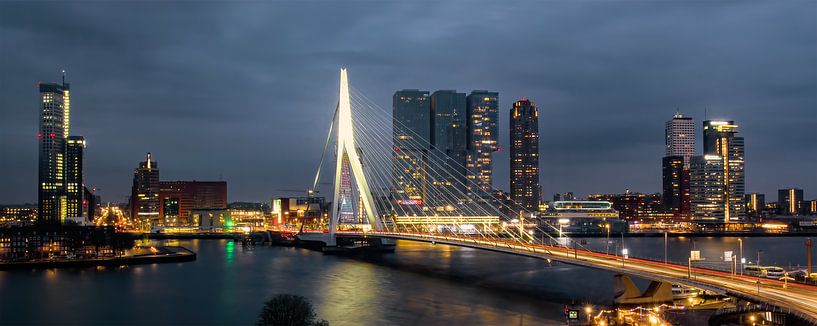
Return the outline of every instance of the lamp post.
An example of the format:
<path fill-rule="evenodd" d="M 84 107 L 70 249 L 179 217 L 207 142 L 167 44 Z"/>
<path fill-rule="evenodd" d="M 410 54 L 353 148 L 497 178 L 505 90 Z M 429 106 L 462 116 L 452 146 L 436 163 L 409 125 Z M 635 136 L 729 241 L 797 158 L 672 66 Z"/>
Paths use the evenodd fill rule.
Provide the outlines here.
<path fill-rule="evenodd" d="M 664 263 L 667 264 L 668 260 L 667 256 L 668 236 L 668 234 L 666 230 L 664 233 L 664 257 Z"/>
<path fill-rule="evenodd" d="M 628 250 L 627 248 L 623 248 L 622 251 L 622 268 L 626 267 L 625 266 L 625 261 L 628 256 Z"/>
<path fill-rule="evenodd" d="M 741 238 L 738 239 L 739 243 L 740 253 L 741 263 L 741 267 L 740 272 L 741 276 L 743 275 L 743 271 L 745 267 L 744 264 L 745 260 L 743 254 L 743 242 Z"/>
<path fill-rule="evenodd" d="M 609 255 L 610 234 L 610 223 L 608 223 L 604 226 L 606 227 L 607 235 L 606 250 L 606 254 Z"/>

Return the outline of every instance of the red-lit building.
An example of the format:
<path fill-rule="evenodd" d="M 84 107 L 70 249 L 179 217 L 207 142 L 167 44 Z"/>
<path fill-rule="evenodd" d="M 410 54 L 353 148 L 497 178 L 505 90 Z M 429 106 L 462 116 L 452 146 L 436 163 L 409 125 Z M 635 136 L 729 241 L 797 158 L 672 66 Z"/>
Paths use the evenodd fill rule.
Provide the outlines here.
<path fill-rule="evenodd" d="M 166 226 L 189 226 L 194 222 L 190 219 L 192 210 L 213 209 L 227 209 L 227 185 L 226 181 L 159 181 L 159 199 L 160 203 L 159 208 L 160 217 Z"/>

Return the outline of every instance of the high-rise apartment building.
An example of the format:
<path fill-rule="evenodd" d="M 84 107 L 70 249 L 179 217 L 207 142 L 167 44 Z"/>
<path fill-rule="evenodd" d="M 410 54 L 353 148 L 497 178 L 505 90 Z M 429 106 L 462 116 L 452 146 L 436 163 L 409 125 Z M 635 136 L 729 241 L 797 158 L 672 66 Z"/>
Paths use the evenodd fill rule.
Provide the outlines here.
<path fill-rule="evenodd" d="M 83 167 L 84 157 L 85 140 L 83 136 L 70 136 L 67 138 L 65 171 L 66 179 L 65 193 L 66 201 L 66 217 L 76 217 L 85 216 L 83 211 L 84 195 Z"/>
<path fill-rule="evenodd" d="M 680 113 L 676 113 L 671 120 L 667 121 L 665 125 L 665 157 L 676 156 L 684 157 L 684 167 L 688 169 L 690 165 L 690 158 L 694 155 L 695 149 L 694 122 L 691 117 L 684 116 Z"/>
<path fill-rule="evenodd" d="M 728 222 L 726 211 L 729 207 L 725 202 L 726 192 L 724 160 L 719 155 L 705 155 L 703 156 L 693 156 L 691 160 L 690 171 L 690 188 L 691 206 L 694 218 L 699 222 L 710 223 L 717 223 Z"/>
<path fill-rule="evenodd" d="M 55 224 L 63 223 L 67 217 L 76 217 L 81 215 L 74 212 L 76 207 L 77 197 L 81 206 L 82 191 L 81 186 L 82 178 L 81 149 L 79 153 L 79 163 L 75 157 L 68 159 L 69 152 L 68 143 L 70 124 L 70 86 L 63 77 L 62 83 L 39 83 L 40 99 L 38 144 L 39 150 L 38 183 L 38 223 Z M 69 185 L 74 195 L 69 200 Z M 69 176 L 69 168 L 73 169 L 73 175 Z M 68 181 L 69 177 L 73 179 L 70 186 Z M 74 185 L 79 178 L 79 186 Z M 75 153 L 76 147 L 70 149 Z"/>
<path fill-rule="evenodd" d="M 392 173 L 393 195 L 403 211 L 419 212 L 427 196 L 428 187 L 430 182 L 427 178 L 426 170 L 428 163 L 428 153 L 430 149 L 432 118 L 429 95 L 429 91 L 422 91 L 414 89 L 408 89 L 395 92 L 393 96 L 393 136 Z"/>
<path fill-rule="evenodd" d="M 790 188 L 788 189 L 778 189 L 778 214 L 783 215 L 800 215 L 800 205 L 803 200 L 803 189 Z"/>
<path fill-rule="evenodd" d="M 665 156 L 662 161 L 663 189 L 663 203 L 665 211 L 673 213 L 676 218 L 688 218 L 690 215 L 690 178 L 689 169 L 685 167 L 685 160 L 683 156 Z"/>
<path fill-rule="evenodd" d="M 160 203 L 159 196 L 160 192 L 159 181 L 159 171 L 157 162 L 152 159 L 151 153 L 147 153 L 146 161 L 140 162 L 138 167 L 134 170 L 134 174 L 131 199 L 130 205 L 131 211 L 131 218 L 145 224 L 152 226 L 160 226 L 164 224 L 160 216 Z"/>
<path fill-rule="evenodd" d="M 541 188 L 539 182 L 539 154 L 538 111 L 532 102 L 527 99 L 523 98 L 514 103 L 510 113 L 510 175 L 511 199 L 518 205 L 528 210 L 537 210 L 539 205 Z"/>
<path fill-rule="evenodd" d="M 481 90 L 474 90 L 467 97 L 467 149 L 466 166 L 468 170 L 468 177 L 472 182 L 468 183 L 469 191 L 478 195 L 488 194 L 493 190 L 492 181 L 493 153 L 498 151 L 498 93 Z"/>
<path fill-rule="evenodd" d="M 722 202 L 724 222 L 739 221 L 745 217 L 744 195 L 745 191 L 745 171 L 744 167 L 745 157 L 745 146 L 743 137 L 736 136 L 738 126 L 732 121 L 724 121 L 708 120 L 703 122 L 703 132 L 704 156 L 718 156 L 721 160 L 724 187 L 723 188 Z"/>

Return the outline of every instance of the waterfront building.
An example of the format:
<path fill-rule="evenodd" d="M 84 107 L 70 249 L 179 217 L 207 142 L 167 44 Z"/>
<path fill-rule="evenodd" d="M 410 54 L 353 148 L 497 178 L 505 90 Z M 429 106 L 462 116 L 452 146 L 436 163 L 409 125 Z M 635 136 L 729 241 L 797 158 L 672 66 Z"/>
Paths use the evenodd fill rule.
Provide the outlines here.
<path fill-rule="evenodd" d="M 674 214 L 676 218 L 689 218 L 690 214 L 690 180 L 689 169 L 685 167 L 685 163 L 684 156 L 665 156 L 662 160 L 663 190 L 663 205 L 665 210 Z"/>
<path fill-rule="evenodd" d="M 691 117 L 684 116 L 680 113 L 676 113 L 671 120 L 667 121 L 665 125 L 665 157 L 683 157 L 684 167 L 688 169 L 691 157 L 694 155 L 695 149 L 694 122 Z"/>
<path fill-rule="evenodd" d="M 435 193 L 448 195 L 444 198 L 439 195 L 425 198 L 426 206 L 431 206 L 436 208 L 448 206 L 454 201 L 460 201 L 465 200 L 464 195 L 466 191 L 465 186 L 467 182 L 466 172 L 467 124 L 466 95 L 452 90 L 437 90 L 430 96 L 431 122 L 431 145 L 436 154 L 428 158 L 433 161 L 431 168 L 438 172 L 427 177 L 435 188 Z M 429 203 L 429 198 L 441 199 L 441 202 Z"/>
<path fill-rule="evenodd" d="M 713 223 L 718 223 L 729 222 L 728 215 L 725 213 L 729 206 L 726 201 L 727 194 L 725 180 L 725 173 L 724 160 L 719 155 L 706 155 L 702 156 L 693 156 L 691 160 L 690 173 L 690 189 L 691 205 L 693 216 L 698 222 Z"/>
<path fill-rule="evenodd" d="M 222 231 L 228 231 L 234 228 L 234 222 L 231 220 L 230 211 L 225 208 L 220 209 L 195 209 L 190 212 L 193 225 L 198 227 L 199 230 L 206 230 L 211 232 Z"/>
<path fill-rule="evenodd" d="M 747 216 L 755 218 L 762 217 L 762 214 L 766 205 L 765 198 L 764 194 L 755 193 L 745 194 L 746 212 Z"/>
<path fill-rule="evenodd" d="M 778 189 L 778 214 L 783 215 L 800 215 L 801 210 L 799 205 L 803 200 L 803 190 L 795 188 L 791 188 L 787 189 Z"/>
<path fill-rule="evenodd" d="M 322 219 L 328 216 L 329 208 L 324 197 L 282 197 L 280 198 L 273 198 L 271 204 L 271 215 L 274 225 L 291 227 L 292 228 L 297 227 L 304 223 L 307 225 L 319 225 Z"/>
<path fill-rule="evenodd" d="M 68 226 L 43 228 L 42 226 L 29 226 L 10 228 L 0 228 L 0 261 L 5 262 L 50 259 L 72 255 L 78 258 L 97 258 L 114 256 L 115 251 L 132 247 L 133 243 L 116 238 L 115 227 L 85 227 L 72 225 Z"/>
<path fill-rule="evenodd" d="M 598 234 L 596 235 L 609 234 L 616 235 L 628 232 L 628 221 L 619 218 L 619 213 L 614 208 L 613 203 L 606 201 L 588 200 L 590 201 L 556 201 L 552 202 L 547 211 L 543 212 L 537 220 L 537 224 L 540 230 L 553 235 L 580 235 Z"/>
<path fill-rule="evenodd" d="M 745 183 L 745 171 L 744 167 L 745 157 L 745 149 L 744 138 L 736 136 L 739 127 L 732 121 L 706 120 L 703 124 L 704 142 L 704 155 L 718 156 L 721 160 L 723 184 L 723 193 L 721 201 L 724 222 L 731 222 L 739 221 L 745 217 L 744 205 Z"/>
<path fill-rule="evenodd" d="M 466 166 L 468 170 L 468 178 L 474 183 L 468 183 L 469 191 L 480 195 L 493 191 L 492 179 L 493 153 L 498 151 L 498 93 L 484 90 L 474 90 L 467 97 L 467 151 Z"/>
<path fill-rule="evenodd" d="M 800 202 L 801 203 L 800 208 L 801 206 L 801 215 L 817 215 L 817 200 L 805 200 Z"/>
<path fill-rule="evenodd" d="M 37 221 L 38 215 L 38 208 L 36 204 L 27 204 L 21 205 L 5 206 L 0 209 L 0 226 L 23 225 L 29 225 Z"/>
<path fill-rule="evenodd" d="M 429 96 L 429 92 L 412 89 L 408 89 L 395 92 L 393 96 L 393 137 L 392 178 L 393 192 L 398 201 L 410 203 L 401 208 L 405 211 L 420 212 L 426 197 L 429 181 L 426 174 L 430 147 L 432 115 Z"/>
<path fill-rule="evenodd" d="M 229 214 L 236 227 L 248 227 L 252 229 L 260 228 L 264 228 L 268 225 L 272 225 L 269 219 L 269 212 L 265 212 L 257 209 L 250 209 L 232 208 L 229 209 Z"/>
<path fill-rule="evenodd" d="M 84 204 L 88 204 L 84 200 L 84 192 L 83 171 L 85 140 L 83 136 L 69 136 L 67 140 L 65 162 L 65 187 L 66 217 L 74 218 L 87 215 L 84 214 Z"/>
<path fill-rule="evenodd" d="M 227 185 L 226 181 L 159 181 L 159 213 L 160 225 L 169 226 L 202 226 L 193 219 L 192 212 L 198 210 L 223 210 L 227 209 Z"/>
<path fill-rule="evenodd" d="M 628 190 L 621 194 L 592 194 L 588 195 L 588 200 L 610 202 L 612 206 L 618 213 L 621 219 L 634 222 L 669 222 L 676 214 L 664 210 L 662 199 L 662 195 L 658 193 L 653 194 L 633 193 Z"/>
<path fill-rule="evenodd" d="M 52 83 L 39 83 L 40 99 L 38 143 L 39 149 L 38 198 L 38 221 L 47 224 L 57 224 L 62 223 L 67 215 L 67 208 L 65 191 L 66 177 L 65 173 L 66 155 L 66 140 L 68 136 L 70 124 L 69 118 L 70 114 L 70 85 L 63 79 L 62 84 Z"/>
<path fill-rule="evenodd" d="M 539 181 L 539 154 L 538 111 L 532 102 L 527 99 L 523 98 L 514 103 L 510 113 L 510 174 L 511 198 L 518 206 L 527 210 L 538 210 L 541 189 Z"/>
<path fill-rule="evenodd" d="M 145 161 L 139 163 L 139 165 L 134 171 L 131 199 L 130 201 L 131 213 L 131 218 L 145 226 L 163 226 L 163 221 L 160 217 L 160 206 L 159 195 L 160 191 L 159 184 L 159 171 L 157 162 L 153 160 L 150 152 L 148 152 Z"/>

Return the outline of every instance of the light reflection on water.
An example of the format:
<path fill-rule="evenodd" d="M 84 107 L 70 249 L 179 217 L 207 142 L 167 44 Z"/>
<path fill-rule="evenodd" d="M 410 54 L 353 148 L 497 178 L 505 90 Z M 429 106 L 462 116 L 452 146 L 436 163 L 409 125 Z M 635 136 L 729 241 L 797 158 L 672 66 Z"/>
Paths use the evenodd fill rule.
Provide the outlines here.
<path fill-rule="evenodd" d="M 21 271 L 0 272 L 0 322 L 11 324 L 63 324 L 67 322 L 82 324 L 252 324 L 264 301 L 276 293 L 290 293 L 306 296 L 315 303 L 319 316 L 334 325 L 424 324 L 523 325 L 564 323 L 560 306 L 571 301 L 607 304 L 612 298 L 612 274 L 520 257 L 471 249 L 399 241 L 397 253 L 361 258 L 325 256 L 317 252 L 294 248 L 257 246 L 252 250 L 227 240 L 188 240 L 177 243 L 199 253 L 196 262 L 141 265 L 122 268 Z M 770 261 L 782 265 L 805 260 L 803 238 L 744 238 L 745 256 L 763 247 Z M 625 243 L 633 255 L 663 257 L 663 238 L 630 238 Z M 736 246 L 737 238 L 695 238 L 695 247 L 704 249 L 701 255 L 713 257 Z M 691 245 L 690 238 L 670 238 L 670 260 L 685 259 Z M 606 239 L 588 239 L 588 246 L 604 249 Z"/>

